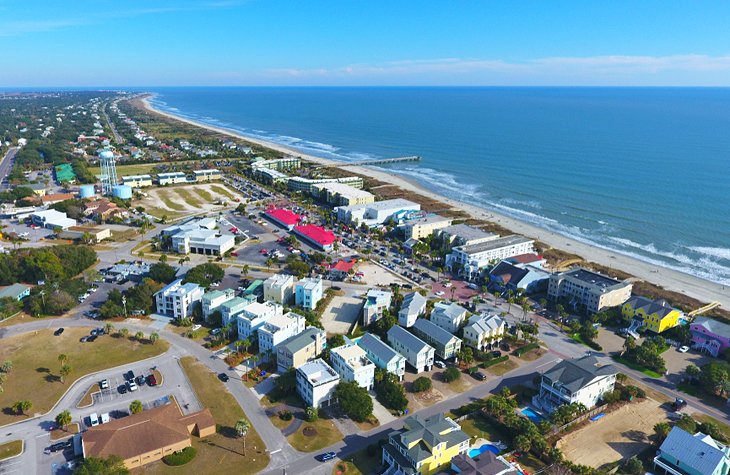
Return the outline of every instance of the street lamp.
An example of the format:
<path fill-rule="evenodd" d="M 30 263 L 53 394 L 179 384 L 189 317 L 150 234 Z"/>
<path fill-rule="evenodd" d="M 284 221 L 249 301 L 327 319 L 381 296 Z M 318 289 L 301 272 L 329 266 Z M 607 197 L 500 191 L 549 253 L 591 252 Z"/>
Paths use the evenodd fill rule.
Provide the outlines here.
<path fill-rule="evenodd" d="M 122 302 L 124 307 L 125 319 L 127 318 L 126 298 L 127 297 L 123 295 L 122 298 Z"/>

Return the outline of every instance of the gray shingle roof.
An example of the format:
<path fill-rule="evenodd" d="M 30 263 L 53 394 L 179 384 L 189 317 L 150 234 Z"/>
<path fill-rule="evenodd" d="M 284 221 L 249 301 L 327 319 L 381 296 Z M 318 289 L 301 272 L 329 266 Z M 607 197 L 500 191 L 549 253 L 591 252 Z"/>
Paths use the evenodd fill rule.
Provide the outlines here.
<path fill-rule="evenodd" d="M 426 319 L 417 319 L 413 327 L 415 330 L 420 331 L 434 339 L 436 341 L 445 346 L 455 340 L 459 340 L 457 337 Z"/>
<path fill-rule="evenodd" d="M 484 332 L 490 332 L 499 328 L 506 323 L 502 318 L 496 315 L 489 315 L 482 314 L 471 316 L 468 321 L 467 327 L 473 327 L 475 331 Z"/>
<path fill-rule="evenodd" d="M 291 337 L 280 344 L 293 354 L 315 341 L 316 335 L 324 330 L 314 327 L 308 327 L 301 333 Z"/>
<path fill-rule="evenodd" d="M 410 416 L 404 422 L 406 428 L 396 438 L 406 446 L 419 442 L 410 449 L 408 451 L 411 458 L 416 461 L 421 461 L 433 455 L 428 447 L 433 447 L 445 441 L 448 447 L 452 447 L 465 441 L 469 440 L 469 436 L 459 429 L 455 427 L 453 422 L 449 420 L 442 414 L 437 414 L 425 419 L 420 416 Z"/>
<path fill-rule="evenodd" d="M 464 314 L 468 311 L 466 309 L 455 303 L 437 303 L 434 308 L 432 312 L 432 317 L 435 313 L 437 315 L 441 314 L 447 317 L 452 322 L 463 314 Z"/>
<path fill-rule="evenodd" d="M 656 313 L 662 318 L 672 312 L 675 309 L 669 305 L 667 301 L 662 299 L 654 301 L 648 298 L 641 296 L 634 296 L 625 302 L 625 304 L 630 304 L 635 311 L 641 309 L 642 309 L 649 315 Z"/>
<path fill-rule="evenodd" d="M 701 433 L 692 435 L 675 425 L 659 449 L 661 459 L 670 465 L 677 466 L 676 459 L 703 475 L 712 475 L 720 464 L 724 464 L 726 469 L 730 468 L 730 460 L 728 456 L 712 438 Z"/>
<path fill-rule="evenodd" d="M 389 363 L 395 360 L 405 358 L 376 336 L 369 333 L 367 333 L 358 340 L 357 344 L 364 350 L 369 353 L 371 353 L 385 363 Z"/>
<path fill-rule="evenodd" d="M 616 368 L 611 365 L 597 367 L 598 359 L 592 356 L 585 356 L 581 358 L 572 360 L 563 360 L 544 373 L 544 376 L 555 382 L 559 382 L 568 390 L 572 392 L 576 392 L 585 386 L 598 376 L 605 376 L 617 373 Z"/>
<path fill-rule="evenodd" d="M 401 327 L 395 324 L 388 332 L 388 342 L 398 341 L 411 350 L 417 353 L 421 352 L 425 348 L 430 348 L 430 346 L 419 338 Z"/>

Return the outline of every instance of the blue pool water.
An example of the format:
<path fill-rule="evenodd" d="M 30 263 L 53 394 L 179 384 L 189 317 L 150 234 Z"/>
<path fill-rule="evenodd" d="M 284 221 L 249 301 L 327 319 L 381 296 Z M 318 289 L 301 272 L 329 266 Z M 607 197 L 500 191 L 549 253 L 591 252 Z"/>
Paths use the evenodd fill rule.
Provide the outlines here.
<path fill-rule="evenodd" d="M 527 417 L 532 421 L 536 423 L 541 421 L 544 418 L 538 414 L 531 409 L 531 408 L 528 407 L 521 410 L 521 413 Z"/>
<path fill-rule="evenodd" d="M 468 455 L 471 458 L 477 457 L 482 453 L 486 451 L 490 451 L 495 454 L 497 454 L 500 452 L 499 448 L 491 444 L 484 444 L 478 448 L 472 449 L 469 450 Z"/>

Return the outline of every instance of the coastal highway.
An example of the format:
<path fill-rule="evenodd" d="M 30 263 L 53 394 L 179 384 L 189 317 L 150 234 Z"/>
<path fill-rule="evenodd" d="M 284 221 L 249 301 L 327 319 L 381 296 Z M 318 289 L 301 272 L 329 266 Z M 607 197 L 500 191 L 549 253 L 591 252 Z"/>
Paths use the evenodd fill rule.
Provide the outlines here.
<path fill-rule="evenodd" d="M 0 192 L 5 190 L 10 186 L 4 179 L 10 172 L 12 168 L 14 159 L 16 154 L 19 149 L 18 147 L 11 147 L 3 157 L 0 163 L 0 179 L 2 182 L 0 185 Z"/>

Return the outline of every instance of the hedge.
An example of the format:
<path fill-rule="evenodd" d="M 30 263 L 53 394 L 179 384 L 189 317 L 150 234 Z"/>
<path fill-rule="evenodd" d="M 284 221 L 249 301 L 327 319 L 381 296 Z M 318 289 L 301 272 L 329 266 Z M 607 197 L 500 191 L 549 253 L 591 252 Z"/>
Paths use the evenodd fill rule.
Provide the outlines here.
<path fill-rule="evenodd" d="M 537 343 L 530 343 L 514 351 L 514 355 L 519 357 L 528 352 L 535 349 L 539 348 L 539 344 Z"/>
<path fill-rule="evenodd" d="M 166 465 L 173 466 L 180 466 L 186 464 L 192 460 L 196 455 L 196 449 L 192 447 L 185 447 L 182 451 L 173 453 L 169 455 L 163 456 L 163 461 Z"/>
<path fill-rule="evenodd" d="M 483 363 L 482 362 L 482 367 L 486 369 L 497 364 L 508 360 L 510 356 L 504 355 L 503 356 L 487 361 Z"/>

